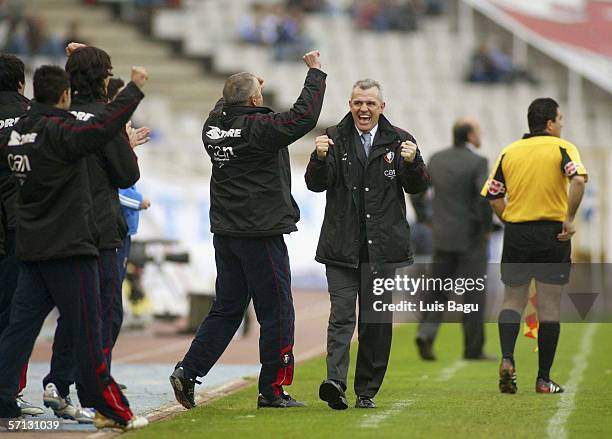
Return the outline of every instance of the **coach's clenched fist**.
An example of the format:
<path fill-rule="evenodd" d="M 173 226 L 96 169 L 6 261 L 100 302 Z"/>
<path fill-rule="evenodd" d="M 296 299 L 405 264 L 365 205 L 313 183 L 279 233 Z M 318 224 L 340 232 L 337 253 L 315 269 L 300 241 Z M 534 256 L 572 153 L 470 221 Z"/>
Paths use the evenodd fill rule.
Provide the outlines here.
<path fill-rule="evenodd" d="M 417 145 L 410 141 L 404 141 L 401 145 L 401 155 L 407 163 L 408 162 L 413 162 L 416 156 L 417 150 Z"/>
<path fill-rule="evenodd" d="M 133 66 L 131 72 L 131 79 L 138 87 L 142 89 L 148 79 L 148 74 L 144 67 L 137 66 Z"/>
<path fill-rule="evenodd" d="M 314 68 L 321 69 L 320 56 L 320 52 L 317 50 L 306 53 L 303 57 L 303 60 L 308 67 L 310 68 Z"/>
<path fill-rule="evenodd" d="M 330 147 L 334 145 L 333 139 L 332 141 L 327 135 L 324 135 L 316 137 L 315 142 L 317 158 L 320 160 L 324 160 L 327 154 Z"/>

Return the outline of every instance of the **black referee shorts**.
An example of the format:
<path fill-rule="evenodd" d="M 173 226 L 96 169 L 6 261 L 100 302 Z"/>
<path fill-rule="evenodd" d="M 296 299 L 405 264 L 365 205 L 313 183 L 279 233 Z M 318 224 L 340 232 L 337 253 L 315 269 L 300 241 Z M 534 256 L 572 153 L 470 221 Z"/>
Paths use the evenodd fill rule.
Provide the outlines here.
<path fill-rule="evenodd" d="M 508 286 L 521 286 L 529 283 L 533 278 L 543 283 L 559 285 L 568 284 L 571 265 L 571 241 L 559 241 L 556 236 L 562 231 L 562 223 L 554 221 L 533 221 L 535 222 L 511 223 L 505 223 L 503 252 L 502 257 L 501 274 L 502 282 Z"/>

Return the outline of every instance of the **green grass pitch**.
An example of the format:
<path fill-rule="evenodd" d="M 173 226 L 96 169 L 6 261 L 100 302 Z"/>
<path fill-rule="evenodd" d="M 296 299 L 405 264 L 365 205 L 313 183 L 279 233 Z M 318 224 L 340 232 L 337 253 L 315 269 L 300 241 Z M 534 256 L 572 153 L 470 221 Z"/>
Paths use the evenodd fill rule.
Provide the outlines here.
<path fill-rule="evenodd" d="M 578 356 L 585 342 L 587 324 L 562 324 L 560 341 L 551 377 L 561 384 L 579 381 L 577 388 L 567 388 L 563 402 L 560 395 L 543 395 L 534 393 L 534 384 L 537 371 L 537 353 L 532 352 L 536 342 L 521 335 L 517 343 L 516 357 L 519 392 L 515 395 L 499 394 L 497 387 L 498 362 L 466 362 L 453 371 L 462 352 L 462 334 L 460 324 L 446 324 L 442 326 L 435 348 L 438 362 L 423 362 L 418 357 L 414 345 L 415 325 L 407 324 L 395 328 L 391 358 L 384 384 L 376 398 L 378 408 L 374 410 L 360 410 L 352 408 L 355 398 L 352 387 L 356 349 L 353 345 L 348 396 L 350 407 L 347 411 L 334 411 L 318 398 L 318 386 L 325 377 L 325 361 L 322 357 L 297 365 L 294 384 L 286 389 L 297 399 L 308 403 L 305 409 L 255 409 L 257 390 L 254 385 L 205 406 L 180 413 L 168 420 L 158 422 L 139 432 L 130 433 L 128 437 L 157 438 L 327 438 L 481 438 L 538 438 L 566 436 L 572 438 L 612 438 L 612 324 L 597 324 L 592 335 L 592 350 L 586 357 Z M 487 353 L 499 355 L 496 324 L 487 324 Z M 551 422 L 551 418 L 565 422 Z"/>

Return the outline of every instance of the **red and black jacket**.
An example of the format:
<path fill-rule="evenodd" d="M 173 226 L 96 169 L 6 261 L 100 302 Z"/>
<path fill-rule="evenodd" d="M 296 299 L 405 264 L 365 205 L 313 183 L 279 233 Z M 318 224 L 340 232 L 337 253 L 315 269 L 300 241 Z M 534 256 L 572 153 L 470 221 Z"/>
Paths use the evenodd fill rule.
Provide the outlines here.
<path fill-rule="evenodd" d="M 80 121 L 68 112 L 48 105 L 33 103 L 28 111 L 13 128 L 0 133 L 0 166 L 11 170 L 19 182 L 16 216 L 16 256 L 24 261 L 40 261 L 75 256 L 98 256 L 97 241 L 92 230 L 92 201 L 85 157 L 101 149 L 122 131 L 144 95 L 135 84 L 129 83 L 114 101 L 106 106 L 103 111 L 87 121 Z"/>

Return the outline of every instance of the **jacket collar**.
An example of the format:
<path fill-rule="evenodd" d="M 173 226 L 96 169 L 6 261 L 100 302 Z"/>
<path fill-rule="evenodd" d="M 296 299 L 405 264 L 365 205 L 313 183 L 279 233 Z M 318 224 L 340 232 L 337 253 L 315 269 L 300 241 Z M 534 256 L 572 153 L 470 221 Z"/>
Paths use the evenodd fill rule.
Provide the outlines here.
<path fill-rule="evenodd" d="M 378 128 L 375 139 L 373 139 L 372 148 L 376 147 L 378 145 L 387 145 L 398 139 L 398 135 L 393 126 L 383 114 L 381 114 L 378 123 Z M 350 135 L 351 137 L 354 130 L 356 132 L 354 121 L 351 113 L 349 112 L 337 126 L 339 132 L 343 134 L 347 139 Z"/>
<path fill-rule="evenodd" d="M 27 106 L 30 102 L 26 97 L 15 91 L 0 91 L 0 104 L 4 105 L 7 104 L 18 103 L 22 103 Z"/>
<path fill-rule="evenodd" d="M 32 102 L 29 111 L 29 115 L 43 116 L 54 117 L 52 116 L 65 118 L 72 117 L 72 114 L 65 110 L 60 109 L 48 104 L 43 104 L 36 102 Z"/>
<path fill-rule="evenodd" d="M 94 99 L 87 95 L 75 94 L 72 98 L 72 105 L 80 105 L 93 103 L 97 102 L 102 103 L 107 103 L 102 99 Z"/>
<path fill-rule="evenodd" d="M 246 114 L 265 113 L 270 113 L 274 111 L 267 107 L 241 106 L 243 105 L 223 105 L 222 111 L 222 115 L 235 116 Z"/>
<path fill-rule="evenodd" d="M 532 133 L 525 133 L 522 138 L 523 139 L 528 139 L 533 137 L 544 136 L 552 136 L 551 134 L 544 132 L 536 132 Z"/>

